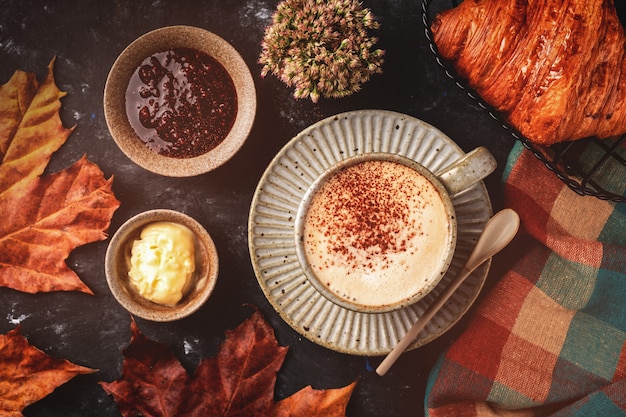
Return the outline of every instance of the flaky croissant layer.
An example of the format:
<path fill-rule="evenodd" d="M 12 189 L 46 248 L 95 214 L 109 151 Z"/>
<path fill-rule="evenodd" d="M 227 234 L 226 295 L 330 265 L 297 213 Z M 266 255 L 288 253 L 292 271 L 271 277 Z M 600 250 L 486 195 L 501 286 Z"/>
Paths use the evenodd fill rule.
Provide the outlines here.
<path fill-rule="evenodd" d="M 593 136 L 605 138 L 626 132 L 626 62 L 624 58 L 626 43 L 624 32 L 612 0 L 465 0 L 457 7 L 438 14 L 431 25 L 435 43 L 442 57 L 450 61 L 457 71 L 484 100 L 504 115 L 507 121 L 529 139 L 538 144 L 546 145 Z"/>

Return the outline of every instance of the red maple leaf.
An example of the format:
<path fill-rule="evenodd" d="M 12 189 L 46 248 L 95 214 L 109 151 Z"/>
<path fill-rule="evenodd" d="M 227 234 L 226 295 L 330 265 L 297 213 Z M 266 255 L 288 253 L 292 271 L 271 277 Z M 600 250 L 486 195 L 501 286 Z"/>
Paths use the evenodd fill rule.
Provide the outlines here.
<path fill-rule="evenodd" d="M 330 390 L 315 390 L 308 387 L 279 402 L 274 402 L 274 390 L 276 377 L 288 350 L 277 343 L 273 330 L 259 312 L 255 312 L 235 329 L 226 332 L 226 338 L 215 357 L 203 359 L 191 377 L 166 345 L 150 340 L 140 333 L 135 322 L 131 322 L 132 339 L 130 344 L 123 352 L 125 358 L 121 378 L 111 383 L 101 382 L 102 388 L 114 398 L 123 417 L 168 417 L 172 416 L 183 417 L 286 417 L 295 416 L 318 417 L 344 417 L 347 404 L 356 383 L 343 388 Z"/>

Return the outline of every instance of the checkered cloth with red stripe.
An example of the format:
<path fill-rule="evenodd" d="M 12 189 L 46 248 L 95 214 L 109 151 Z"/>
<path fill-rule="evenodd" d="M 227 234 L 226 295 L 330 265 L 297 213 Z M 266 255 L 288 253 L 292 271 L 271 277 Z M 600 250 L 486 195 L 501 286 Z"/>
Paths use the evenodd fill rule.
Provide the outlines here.
<path fill-rule="evenodd" d="M 426 414 L 431 417 L 494 416 L 595 416 L 609 417 L 626 415 L 626 203 L 610 203 L 591 196 L 580 196 L 573 192 L 528 151 L 518 144 L 511 153 L 504 175 L 505 203 L 520 214 L 522 230 L 530 240 L 520 258 L 472 312 L 468 327 L 440 359 L 430 375 L 425 404 Z M 617 164 L 601 173 L 608 189 L 626 191 L 626 167 Z M 594 154 L 582 154 L 580 161 L 594 160 Z"/>

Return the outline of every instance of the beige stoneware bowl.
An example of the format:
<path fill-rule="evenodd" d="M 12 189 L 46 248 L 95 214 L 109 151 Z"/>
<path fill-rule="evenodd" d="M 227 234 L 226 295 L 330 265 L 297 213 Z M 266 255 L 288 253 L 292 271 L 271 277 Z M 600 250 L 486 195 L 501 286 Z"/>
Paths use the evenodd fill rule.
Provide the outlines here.
<path fill-rule="evenodd" d="M 194 176 L 213 170 L 228 161 L 242 146 L 250 133 L 256 113 L 256 91 L 250 71 L 242 57 L 230 44 L 220 37 L 203 29 L 187 26 L 169 26 L 146 33 L 126 47 L 113 64 L 106 81 L 104 92 L 104 108 L 105 118 L 112 137 L 125 155 L 138 165 L 151 172 L 170 177 L 185 177 Z M 226 70 L 232 79 L 235 87 L 237 98 L 237 112 L 233 127 L 223 141 L 217 146 L 205 154 L 190 158 L 175 158 L 163 156 L 147 147 L 136 134 L 128 119 L 126 111 L 126 91 L 132 75 L 144 60 L 156 53 L 180 47 L 199 50 L 216 59 Z"/>
<path fill-rule="evenodd" d="M 201 224 L 187 215 L 176 211 L 163 209 L 157 209 L 140 213 L 126 221 L 111 238 L 105 257 L 105 270 L 107 282 L 112 293 L 118 302 L 133 315 L 152 321 L 164 322 L 177 320 L 190 315 L 199 309 L 209 298 L 216 284 L 219 266 L 217 250 L 211 237 Z M 130 252 L 133 241 L 138 238 L 143 227 L 151 223 L 163 221 L 178 223 L 187 227 L 193 232 L 195 239 L 196 270 L 193 277 L 193 284 L 177 305 L 171 307 L 152 302 L 142 297 L 129 282 L 128 276 Z"/>

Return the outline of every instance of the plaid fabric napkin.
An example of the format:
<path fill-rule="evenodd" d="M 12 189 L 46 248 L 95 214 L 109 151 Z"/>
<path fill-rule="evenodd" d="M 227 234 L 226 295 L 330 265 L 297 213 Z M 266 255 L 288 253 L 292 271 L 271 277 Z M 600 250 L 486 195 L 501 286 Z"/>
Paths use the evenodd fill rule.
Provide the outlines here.
<path fill-rule="evenodd" d="M 570 190 L 518 143 L 511 152 L 504 176 L 505 203 L 520 214 L 522 233 L 528 233 L 531 244 L 525 245 L 520 259 L 501 279 L 472 313 L 468 327 L 440 359 L 430 375 L 425 402 L 426 415 L 431 417 L 486 416 L 594 416 L 610 417 L 626 415 L 626 203 L 609 203 L 593 197 L 582 197 Z M 609 189 L 626 191 L 626 168 L 619 166 L 604 171 L 604 180 L 613 184 Z M 582 155 L 581 162 L 592 156 Z"/>

